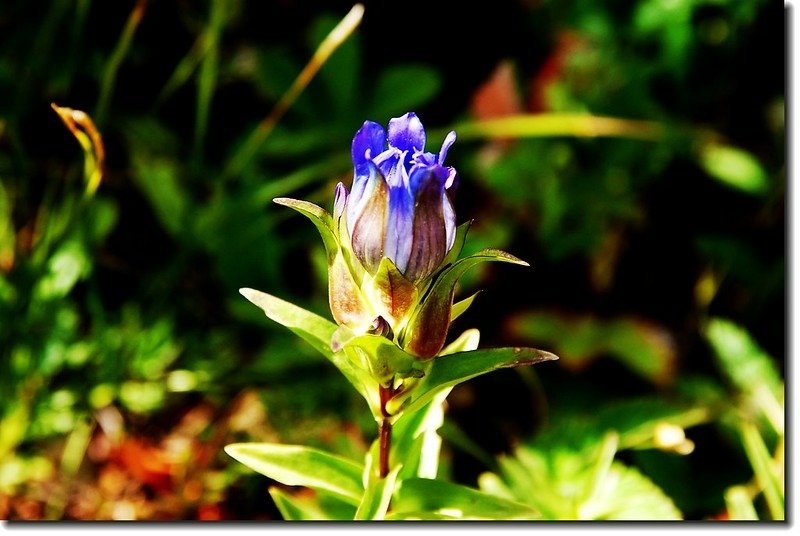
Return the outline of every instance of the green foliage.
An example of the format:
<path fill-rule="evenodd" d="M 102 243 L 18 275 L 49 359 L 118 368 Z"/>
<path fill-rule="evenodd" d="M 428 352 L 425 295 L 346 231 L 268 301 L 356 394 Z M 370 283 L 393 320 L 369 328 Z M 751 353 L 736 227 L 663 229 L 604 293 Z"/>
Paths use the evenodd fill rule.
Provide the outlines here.
<path fill-rule="evenodd" d="M 219 0 L 192 3 L 53 0 L 45 4 L 8 1 L 0 5 L 0 327 L 0 517 L 44 519 L 178 518 L 391 519 L 785 519 L 785 105 L 782 45 L 785 9 L 766 0 L 675 0 L 520 2 L 492 6 L 492 17 L 464 2 L 447 20 L 435 4 L 402 25 L 402 39 L 386 41 L 389 6 L 368 5 L 361 26 L 342 40 L 304 85 L 296 83 L 345 11 L 317 2 L 280 4 Z M 464 257 L 494 246 L 514 251 L 534 268 L 514 271 L 486 262 L 463 274 L 450 320 L 480 327 L 487 345 L 509 348 L 476 352 L 479 332 L 471 329 L 448 343 L 435 363 L 409 366 L 409 377 L 424 372 L 393 429 L 392 460 L 404 460 L 393 481 L 363 478 L 376 466 L 375 421 L 352 386 L 363 382 L 329 346 L 336 326 L 327 319 L 325 253 L 313 230 L 271 199 L 298 196 L 330 209 L 335 182 L 349 184 L 351 135 L 365 119 L 385 121 L 412 109 L 431 124 L 429 147 L 453 127 L 460 138 L 448 158 L 459 170 L 458 210 L 460 243 L 471 230 Z M 330 490 L 269 482 L 274 510 L 264 493 L 265 479 L 220 452 L 224 444 L 310 445 L 323 467 L 352 462 L 361 468 L 347 501 Z M 549 348 L 562 359 L 531 371 L 505 370 L 469 383 L 467 379 L 516 364 L 521 344 Z M 104 163 L 88 130 L 50 109 L 51 102 L 88 111 L 105 143 Z M 284 299 L 250 294 L 277 326 L 236 294 L 240 287 L 264 288 Z M 503 62 L 514 67 L 505 87 L 487 73 Z M 477 102 L 483 77 L 494 84 L 488 109 Z M 454 70 L 453 53 L 469 67 Z"/>

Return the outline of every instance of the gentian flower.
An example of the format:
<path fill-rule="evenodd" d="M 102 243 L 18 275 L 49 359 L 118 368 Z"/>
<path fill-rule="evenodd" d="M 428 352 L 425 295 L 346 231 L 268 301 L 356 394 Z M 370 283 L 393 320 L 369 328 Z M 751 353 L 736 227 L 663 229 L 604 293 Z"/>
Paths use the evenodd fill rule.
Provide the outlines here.
<path fill-rule="evenodd" d="M 342 208 L 346 211 L 346 225 L 353 251 L 366 270 L 374 275 L 384 257 L 389 258 L 406 278 L 413 283 L 423 280 L 433 273 L 453 246 L 455 238 L 455 214 L 451 198 L 455 189 L 456 169 L 443 166 L 447 152 L 456 139 L 455 132 L 449 132 L 437 156 L 425 151 L 426 135 L 421 122 L 414 113 L 408 113 L 401 117 L 390 120 L 387 134 L 381 125 L 367 120 L 356 134 L 352 143 L 352 155 L 355 171 L 352 189 Z"/>
<path fill-rule="evenodd" d="M 446 136 L 438 153 L 425 152 L 426 133 L 417 115 L 410 111 L 402 117 L 391 119 L 386 130 L 376 122 L 366 121 L 354 136 L 351 148 L 354 170 L 353 182 L 350 192 L 341 182 L 336 186 L 333 215 L 308 202 L 283 198 L 274 201 L 294 208 L 312 220 L 322 235 L 328 257 L 329 304 L 334 318 L 339 325 L 330 343 L 334 353 L 365 336 L 376 335 L 393 341 L 391 346 L 410 358 L 425 360 L 435 357 L 443 347 L 451 321 L 468 307 L 472 297 L 454 305 L 454 288 L 459 277 L 470 267 L 486 260 L 527 264 L 515 257 L 496 250 L 486 250 L 458 260 L 470 223 L 456 227 L 453 198 L 457 183 L 456 169 L 445 165 L 445 158 L 457 135 L 452 131 Z M 398 359 L 393 358 L 393 365 L 373 364 L 386 381 L 398 372 Z"/>

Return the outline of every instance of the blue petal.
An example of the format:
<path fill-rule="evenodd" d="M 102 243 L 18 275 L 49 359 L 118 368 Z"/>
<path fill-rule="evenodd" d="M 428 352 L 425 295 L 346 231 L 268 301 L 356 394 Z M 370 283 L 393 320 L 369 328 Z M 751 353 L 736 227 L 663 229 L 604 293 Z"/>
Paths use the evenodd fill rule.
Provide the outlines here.
<path fill-rule="evenodd" d="M 353 233 L 353 227 L 359 214 L 363 211 L 371 195 L 374 195 L 378 180 L 383 182 L 383 178 L 374 163 L 370 161 L 366 161 L 361 167 L 362 174 L 357 172 L 354 178 L 351 191 L 347 198 L 346 209 L 346 220 L 348 232 L 351 237 Z"/>
<path fill-rule="evenodd" d="M 424 151 L 426 137 L 424 128 L 421 122 L 415 113 L 409 112 L 399 118 L 394 118 L 389 121 L 388 128 L 388 137 L 389 145 L 401 151 L 407 151 L 411 154 L 420 151 Z"/>
<path fill-rule="evenodd" d="M 410 191 L 404 185 L 397 186 L 389 189 L 389 209 L 387 217 L 387 226 L 384 247 L 384 254 L 392 260 L 401 273 L 405 271 L 411 252 L 413 241 L 414 198 Z"/>
<path fill-rule="evenodd" d="M 361 128 L 357 132 L 353 138 L 351 152 L 353 163 L 358 175 L 359 168 L 363 167 L 369 160 L 384 151 L 386 143 L 386 135 L 385 131 L 381 125 L 372 121 L 365 121 Z"/>

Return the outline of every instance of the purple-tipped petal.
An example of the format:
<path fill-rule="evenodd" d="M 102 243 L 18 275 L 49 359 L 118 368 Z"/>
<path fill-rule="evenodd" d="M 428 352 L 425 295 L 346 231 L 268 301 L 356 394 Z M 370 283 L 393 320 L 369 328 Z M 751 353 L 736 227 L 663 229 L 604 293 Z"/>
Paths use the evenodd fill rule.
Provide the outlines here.
<path fill-rule="evenodd" d="M 446 157 L 449 150 L 456 140 L 456 134 L 454 131 L 450 131 L 447 135 L 444 141 L 440 150 L 438 161 L 439 165 L 443 165 Z"/>
<path fill-rule="evenodd" d="M 446 242 L 446 250 L 445 254 L 451 250 L 455 242 L 456 226 L 456 218 L 453 206 L 448 195 L 445 193 L 442 197 L 442 203 L 443 217 L 445 226 Z"/>
<path fill-rule="evenodd" d="M 335 195 L 333 213 L 333 218 L 338 221 L 344 212 L 346 206 L 348 195 L 347 189 L 343 183 L 339 182 L 335 189 Z"/>
<path fill-rule="evenodd" d="M 377 269 L 384 254 L 384 243 L 387 224 L 388 202 L 388 186 L 382 176 L 377 172 L 377 168 L 370 162 L 371 167 L 374 171 L 368 182 L 363 195 L 359 203 L 348 207 L 347 224 L 353 251 L 358 259 L 367 270 L 372 273 Z"/>
<path fill-rule="evenodd" d="M 419 186 L 415 198 L 412 238 L 413 245 L 404 274 L 409 280 L 416 282 L 422 280 L 435 271 L 442 261 L 447 250 L 447 237 L 442 199 L 444 195 L 441 167 L 437 166 L 431 168 L 418 170 L 413 177 Z"/>
<path fill-rule="evenodd" d="M 394 118 L 389 121 L 388 128 L 388 141 L 390 146 L 402 151 L 407 151 L 412 154 L 416 151 L 424 151 L 426 136 L 424 128 L 421 122 L 415 113 L 409 112 L 399 118 Z"/>
<path fill-rule="evenodd" d="M 352 141 L 351 153 L 353 162 L 357 172 L 369 160 L 384 151 L 386 143 L 386 134 L 384 128 L 378 123 L 371 121 L 365 121 L 361 128 L 357 132 Z"/>

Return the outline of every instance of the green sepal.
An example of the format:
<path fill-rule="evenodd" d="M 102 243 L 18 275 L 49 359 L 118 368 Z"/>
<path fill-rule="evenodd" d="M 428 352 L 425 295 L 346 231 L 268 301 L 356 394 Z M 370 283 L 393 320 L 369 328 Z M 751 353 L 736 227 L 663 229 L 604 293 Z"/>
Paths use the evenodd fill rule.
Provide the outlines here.
<path fill-rule="evenodd" d="M 370 334 L 364 334 L 352 338 L 343 345 L 342 350 L 346 352 L 360 351 L 364 353 L 358 357 L 364 368 L 371 371 L 371 377 L 378 381 L 381 385 L 389 386 L 394 378 L 422 378 L 425 374 L 425 366 L 412 356 L 405 352 L 390 340 L 382 336 Z"/>
<path fill-rule="evenodd" d="M 297 445 L 287 445 L 267 443 L 238 443 L 225 446 L 224 449 L 227 454 L 257 472 L 284 484 L 292 486 L 304 486 L 327 491 L 347 502 L 356 506 L 360 504 L 364 490 L 362 483 L 363 466 L 355 462 L 314 448 Z"/>
<path fill-rule="evenodd" d="M 361 290 L 355 281 L 341 249 L 335 253 L 333 259 L 329 258 L 328 271 L 328 283 L 329 305 L 333 315 L 337 323 L 353 327 L 367 325 L 372 321 L 374 316 L 370 311 Z"/>
<path fill-rule="evenodd" d="M 497 261 L 529 266 L 527 263 L 508 253 L 494 249 L 486 249 L 459 260 L 449 267 L 439 272 L 414 312 L 401 338 L 401 345 L 411 353 L 423 359 L 429 359 L 435 356 L 443 347 L 451 319 L 454 290 L 458 279 L 470 268 L 482 262 Z"/>
<path fill-rule="evenodd" d="M 283 197 L 273 199 L 274 203 L 291 208 L 302 214 L 312 221 L 319 232 L 325 246 L 329 264 L 331 264 L 339 248 L 339 242 L 332 217 L 327 211 L 315 204 L 306 201 Z"/>
<path fill-rule="evenodd" d="M 386 519 L 439 519 L 528 520 L 540 519 L 542 515 L 530 506 L 511 500 L 490 495 L 472 488 L 444 481 L 422 478 L 411 478 L 399 482 L 392 500 L 392 512 Z"/>
<path fill-rule="evenodd" d="M 383 257 L 374 276 L 365 292 L 371 294 L 372 304 L 380 304 L 381 309 L 380 314 L 385 315 L 385 319 L 395 328 L 399 326 L 404 318 L 416 302 L 418 297 L 418 292 L 415 285 L 402 274 L 391 259 L 387 257 Z"/>
<path fill-rule="evenodd" d="M 424 405 L 441 389 L 451 387 L 477 376 L 499 369 L 530 365 L 558 359 L 556 355 L 546 351 L 530 348 L 510 347 L 507 348 L 486 349 L 452 353 L 433 360 L 430 368 L 426 375 L 415 388 L 410 390 L 405 396 L 398 396 L 391 400 L 387 410 L 394 414 L 401 411 L 414 411 Z"/>
<path fill-rule="evenodd" d="M 263 310 L 267 317 L 289 329 L 307 342 L 336 366 L 348 380 L 365 399 L 369 400 L 369 396 L 360 372 L 342 352 L 334 352 L 331 348 L 331 338 L 338 328 L 335 324 L 319 316 L 293 304 L 270 295 L 250 288 L 243 288 L 239 291 L 244 297 Z"/>

